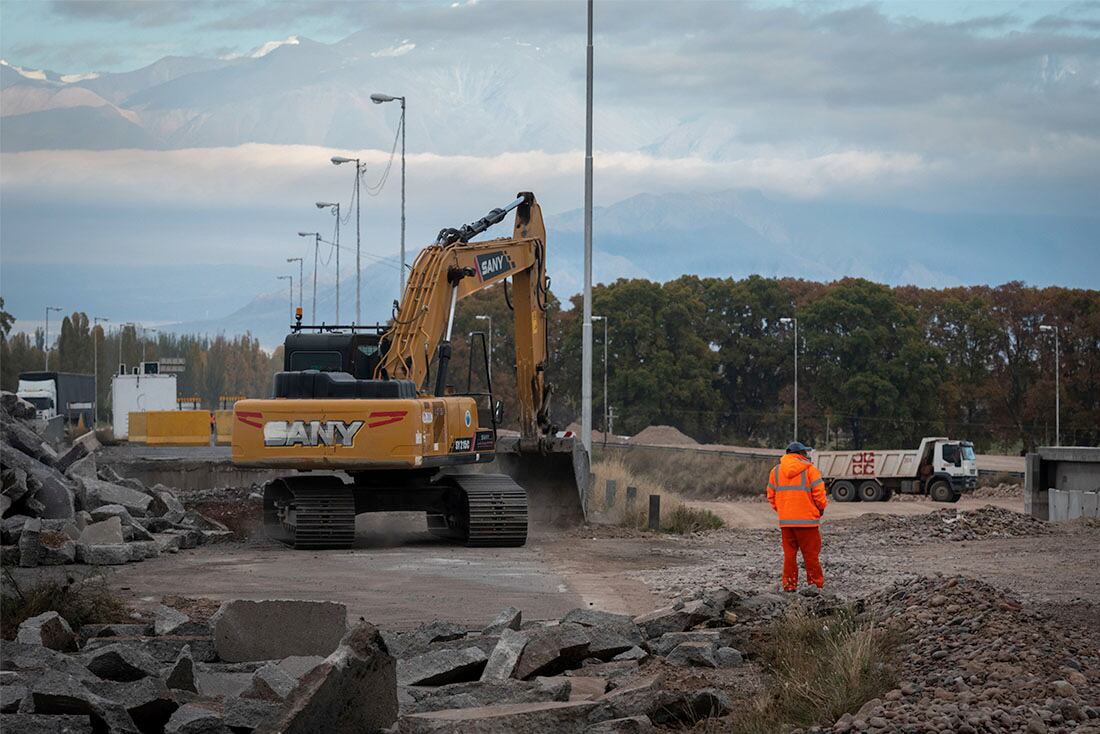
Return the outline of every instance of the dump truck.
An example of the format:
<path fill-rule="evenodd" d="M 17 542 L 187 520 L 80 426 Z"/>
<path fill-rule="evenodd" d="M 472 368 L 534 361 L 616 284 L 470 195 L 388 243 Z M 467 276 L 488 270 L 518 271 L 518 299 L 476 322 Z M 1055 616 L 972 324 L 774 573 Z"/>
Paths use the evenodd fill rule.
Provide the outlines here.
<path fill-rule="evenodd" d="M 976 488 L 977 469 L 973 444 L 966 441 L 954 441 L 944 437 L 925 437 L 917 449 L 843 451 L 814 451 L 811 457 L 819 469 L 833 498 L 842 502 L 865 501 L 888 501 L 895 493 L 928 495 L 936 502 L 957 502 L 964 491 Z"/>
<path fill-rule="evenodd" d="M 20 374 L 18 378 L 17 395 L 35 407 L 38 418 L 46 420 L 62 416 L 66 424 L 77 425 L 82 421 L 86 427 L 92 427 L 94 422 L 93 414 L 95 398 L 95 375 L 45 371 L 33 371 Z"/>
<path fill-rule="evenodd" d="M 470 546 L 520 546 L 526 543 L 529 521 L 560 527 L 584 522 L 583 498 L 590 468 L 586 450 L 571 438 L 558 438 L 549 416 L 547 307 L 546 234 L 540 208 L 532 193 L 522 191 L 514 201 L 465 226 L 442 229 L 434 242 L 418 253 L 392 320 L 386 325 L 302 325 L 300 309 L 284 344 L 284 370 L 275 375 L 273 397 L 235 402 L 231 460 L 241 466 L 287 470 L 287 475 L 266 483 L 263 493 L 264 523 L 269 537 L 298 549 L 351 547 L 357 514 L 392 511 L 424 512 L 431 534 Z M 519 406 L 519 436 L 497 435 L 503 418 L 501 404 L 495 397 L 483 338 L 480 365 L 486 390 L 456 392 L 449 376 L 452 331 L 457 306 L 466 296 L 496 286 L 514 312 L 516 390 Z M 515 211 L 513 236 L 483 241 L 470 240 Z M 470 369 L 477 363 L 471 334 Z"/>

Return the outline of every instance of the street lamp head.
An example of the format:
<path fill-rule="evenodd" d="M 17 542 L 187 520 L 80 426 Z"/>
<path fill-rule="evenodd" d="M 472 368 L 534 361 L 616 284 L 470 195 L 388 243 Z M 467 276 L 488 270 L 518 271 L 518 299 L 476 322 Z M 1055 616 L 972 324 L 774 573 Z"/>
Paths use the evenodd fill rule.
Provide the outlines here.
<path fill-rule="evenodd" d="M 354 159 L 349 158 L 341 156 L 333 156 L 330 160 L 333 165 L 339 165 L 345 163 L 352 162 Z"/>
<path fill-rule="evenodd" d="M 1056 328 L 1050 325 L 1043 324 L 1039 326 L 1039 330 L 1045 332 L 1054 331 L 1055 329 Z"/>
<path fill-rule="evenodd" d="M 302 258 L 298 257 L 288 257 L 287 259 L 286 257 L 286 262 L 290 263 L 291 262 L 299 262 L 303 260 Z"/>
<path fill-rule="evenodd" d="M 318 233 L 312 232 L 298 232 L 298 236 L 303 237 L 310 237 L 319 236 Z"/>
<path fill-rule="evenodd" d="M 592 315 L 591 318 L 592 321 L 602 321 L 606 318 L 605 317 L 601 315 Z"/>
<path fill-rule="evenodd" d="M 315 206 L 319 209 L 323 209 L 329 207 L 339 207 L 339 203 L 329 202 L 316 202 Z"/>
<path fill-rule="evenodd" d="M 387 102 L 393 101 L 398 98 L 393 96 L 379 93 L 375 93 L 370 95 L 370 99 L 376 104 L 381 104 Z"/>
<path fill-rule="evenodd" d="M 478 320 L 490 320 L 492 316 L 486 315 L 475 315 L 475 319 Z"/>

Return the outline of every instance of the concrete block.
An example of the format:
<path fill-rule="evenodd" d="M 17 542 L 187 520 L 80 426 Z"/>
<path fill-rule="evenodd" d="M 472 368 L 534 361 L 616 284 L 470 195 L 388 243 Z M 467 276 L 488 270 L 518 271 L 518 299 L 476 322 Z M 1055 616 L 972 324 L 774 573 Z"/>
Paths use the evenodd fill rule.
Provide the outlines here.
<path fill-rule="evenodd" d="M 376 628 L 365 622 L 360 622 L 343 639 L 337 649 L 320 665 L 305 675 L 287 700 L 279 718 L 269 729 L 284 734 L 311 734 L 316 731 L 331 734 L 356 734 L 388 728 L 397 720 L 396 668 L 394 658 L 388 653 Z"/>
<path fill-rule="evenodd" d="M 522 652 L 530 638 L 528 633 L 505 628 L 501 633 L 500 638 L 489 657 L 481 677 L 481 681 L 504 680 L 512 678 Z"/>
<path fill-rule="evenodd" d="M 51 671 L 44 673 L 29 686 L 30 691 L 24 703 L 24 713 L 55 715 L 88 715 L 98 717 L 106 724 L 106 729 L 113 733 L 124 734 L 138 734 L 139 730 L 126 710 L 121 704 L 96 695 L 75 677 L 59 671 Z M 5 720 L 5 726 L 10 724 Z"/>
<path fill-rule="evenodd" d="M 556 675 L 569 668 L 576 667 L 587 656 L 591 639 L 586 628 L 573 623 L 563 623 L 538 632 L 526 645 L 514 672 L 515 677 L 525 679 L 536 676 Z"/>
<path fill-rule="evenodd" d="M 8 731 L 23 734 L 91 734 L 93 730 L 90 717 L 86 715 L 53 715 L 13 714 L 4 716 L 4 726 Z"/>
<path fill-rule="evenodd" d="M 41 554 L 40 537 L 42 529 L 42 521 L 38 518 L 33 518 L 25 521 L 20 532 L 18 541 L 19 553 L 19 566 L 24 567 L 33 567 L 38 566 Z"/>
<path fill-rule="evenodd" d="M 583 730 L 583 734 L 648 734 L 657 731 L 647 716 L 632 716 L 599 722 L 591 725 Z"/>
<path fill-rule="evenodd" d="M 252 698 L 277 703 L 282 701 L 291 693 L 298 683 L 298 679 L 290 675 L 273 664 L 269 664 L 262 667 L 253 673 L 249 686 L 241 695 L 242 698 Z"/>
<path fill-rule="evenodd" d="M 116 515 L 109 515 L 104 518 L 93 522 L 85 527 L 81 534 L 79 542 L 88 545 L 117 545 L 125 542 L 122 529 L 122 519 Z M 115 505 L 113 507 L 121 509 L 125 512 L 125 508 Z M 91 516 L 96 520 L 95 510 Z M 126 516 L 130 517 L 127 511 Z"/>
<path fill-rule="evenodd" d="M 191 621 L 189 616 L 173 608 L 163 605 L 158 605 L 155 611 L 155 615 L 154 630 L 156 635 L 168 635 L 173 633 L 183 625 Z"/>
<path fill-rule="evenodd" d="M 75 651 L 77 647 L 77 638 L 66 621 L 56 611 L 49 611 L 28 619 L 19 625 L 16 637 L 17 642 L 30 645 L 38 645 L 52 650 L 63 651 Z"/>
<path fill-rule="evenodd" d="M 120 505 L 126 508 L 132 517 L 143 517 L 147 515 L 149 506 L 153 500 L 150 496 L 133 488 L 97 479 L 81 479 L 80 483 L 83 489 L 84 509 L 90 511 L 105 505 Z"/>
<path fill-rule="evenodd" d="M 188 703 L 178 708 L 171 716 L 164 728 L 165 734 L 217 734 L 228 731 L 223 722 L 222 717 L 210 707 L 192 703 Z"/>
<path fill-rule="evenodd" d="M 169 690 L 158 677 L 145 677 L 138 680 L 126 682 L 105 681 L 96 685 L 94 690 L 102 697 L 122 705 L 140 731 L 145 732 L 162 731 L 174 712 L 179 708 L 180 704 L 176 699 L 177 694 Z"/>
<path fill-rule="evenodd" d="M 457 682 L 478 680 L 487 663 L 488 657 L 485 652 L 475 646 L 456 650 L 436 650 L 397 662 L 397 682 L 402 685 L 415 685 L 434 686 Z"/>
<path fill-rule="evenodd" d="M 522 615 L 521 611 L 514 607 L 508 607 L 499 613 L 482 631 L 483 635 L 499 635 L 504 629 L 519 630 L 522 623 Z"/>
<path fill-rule="evenodd" d="M 404 734 L 430 734 L 438 732 L 477 732 L 481 734 L 541 734 L 545 732 L 563 732 L 576 731 L 578 722 L 583 721 L 590 711 L 598 705 L 594 702 L 576 701 L 508 704 L 495 705 L 476 708 L 454 709 L 401 716 L 400 731 Z"/>
<path fill-rule="evenodd" d="M 174 663 L 162 673 L 166 684 L 169 688 L 198 693 L 195 666 L 189 645 L 185 645 Z"/>
<path fill-rule="evenodd" d="M 220 658 L 228 662 L 281 659 L 290 655 L 328 655 L 336 649 L 346 631 L 346 607 L 342 604 L 324 601 L 268 600 L 263 601 L 233 600 L 224 603 L 211 619 L 215 647 Z"/>
<path fill-rule="evenodd" d="M 656 703 L 647 713 L 651 721 L 658 726 L 690 727 L 705 719 L 724 716 L 731 710 L 732 702 L 726 693 L 714 688 L 709 688 L 686 692 L 661 691 Z"/>
<path fill-rule="evenodd" d="M 663 607 L 635 618 L 634 622 L 641 628 L 647 639 L 653 639 L 669 632 L 683 632 L 700 623 L 717 616 L 717 612 L 701 599 L 688 602 L 679 607 L 675 606 Z"/>
<path fill-rule="evenodd" d="M 9 684 L 0 686 L 0 714 L 6 714 L 17 713 L 22 702 L 29 690 L 24 686 L 17 684 Z"/>
<path fill-rule="evenodd" d="M 741 666 L 744 661 L 740 651 L 731 647 L 719 647 L 716 654 L 716 659 L 718 666 L 724 668 Z"/>
<path fill-rule="evenodd" d="M 1091 518 L 1100 518 L 1100 492 L 1083 492 L 1081 501 L 1082 513 L 1082 517 Z"/>
<path fill-rule="evenodd" d="M 98 479 L 96 460 L 93 455 L 87 455 L 72 463 L 65 471 L 66 476 L 75 480 L 94 479 Z"/>
<path fill-rule="evenodd" d="M 132 549 L 125 543 L 106 545 L 88 545 L 80 543 L 77 547 L 77 560 L 89 565 L 122 565 L 132 560 Z"/>
<path fill-rule="evenodd" d="M 101 679 L 124 682 L 137 680 L 144 677 L 158 675 L 159 665 L 148 653 L 138 647 L 119 643 L 99 648 L 86 656 L 86 667 Z"/>
<path fill-rule="evenodd" d="M 718 668 L 716 656 L 717 650 L 714 642 L 682 642 L 669 653 L 665 660 L 671 665 L 682 667 L 699 667 Z"/>
<path fill-rule="evenodd" d="M 258 730 L 267 731 L 270 724 L 277 716 L 279 712 L 279 705 L 265 701 L 243 698 L 231 698 L 224 703 L 224 725 L 234 730 Z"/>
<path fill-rule="evenodd" d="M 569 701 L 588 701 L 598 699 L 606 693 L 608 683 L 606 679 L 599 677 L 577 675 L 579 676 L 561 677 L 560 680 L 568 681 L 570 685 Z M 540 679 L 545 680 L 557 680 L 555 679 Z"/>
<path fill-rule="evenodd" d="M 277 663 L 278 668 L 295 679 L 300 679 L 324 662 L 325 658 L 318 656 L 292 656 L 282 660 Z"/>
<path fill-rule="evenodd" d="M 401 687 L 400 691 L 410 699 L 401 705 L 402 714 L 419 713 L 457 708 L 470 708 L 505 703 L 527 703 L 569 700 L 571 686 L 567 677 L 537 679 L 533 681 L 521 681 L 513 679 L 459 683 L 435 687 Z"/>
<path fill-rule="evenodd" d="M 69 536 L 62 532 L 51 531 L 41 533 L 39 540 L 40 544 L 38 560 L 39 565 L 63 565 L 75 563 L 76 558 L 76 544 Z"/>

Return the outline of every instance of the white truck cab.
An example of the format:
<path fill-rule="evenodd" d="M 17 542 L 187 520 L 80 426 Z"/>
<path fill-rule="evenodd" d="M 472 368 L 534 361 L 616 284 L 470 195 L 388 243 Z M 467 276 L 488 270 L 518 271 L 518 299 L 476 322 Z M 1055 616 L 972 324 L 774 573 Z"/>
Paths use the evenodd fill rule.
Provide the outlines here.
<path fill-rule="evenodd" d="M 53 379 L 43 380 L 28 380 L 20 379 L 18 383 L 17 396 L 32 404 L 36 410 L 36 418 L 48 420 L 57 416 L 57 390 L 56 383 Z"/>

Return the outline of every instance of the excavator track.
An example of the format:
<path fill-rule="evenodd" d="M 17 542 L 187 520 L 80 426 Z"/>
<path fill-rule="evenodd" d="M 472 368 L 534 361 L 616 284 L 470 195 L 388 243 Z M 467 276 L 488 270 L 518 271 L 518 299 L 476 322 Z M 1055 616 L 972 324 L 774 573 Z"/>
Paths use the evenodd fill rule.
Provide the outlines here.
<path fill-rule="evenodd" d="M 336 477 L 294 477 L 278 479 L 268 483 L 264 489 L 264 524 L 268 537 L 297 549 L 327 549 L 352 547 L 355 531 L 355 502 L 352 488 Z"/>
<path fill-rule="evenodd" d="M 527 540 L 528 508 L 526 491 L 506 475 L 471 474 L 448 476 L 447 481 L 453 488 L 448 497 L 446 513 L 428 512 L 429 531 L 434 535 L 461 542 L 470 547 L 522 547 Z"/>

